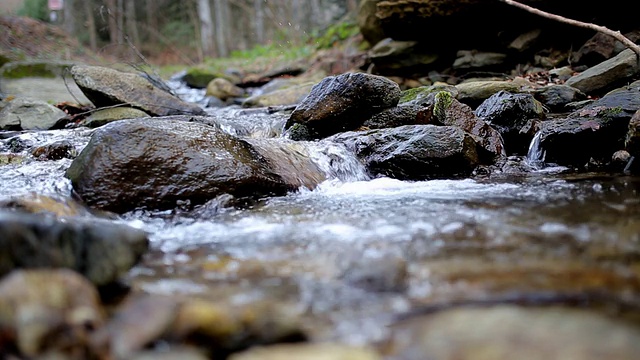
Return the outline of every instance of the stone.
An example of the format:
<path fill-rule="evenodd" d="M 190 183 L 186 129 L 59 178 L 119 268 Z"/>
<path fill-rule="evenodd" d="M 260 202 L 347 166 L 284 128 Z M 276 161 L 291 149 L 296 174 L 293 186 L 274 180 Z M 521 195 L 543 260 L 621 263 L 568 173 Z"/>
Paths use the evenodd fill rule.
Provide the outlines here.
<path fill-rule="evenodd" d="M 535 91 L 534 96 L 540 102 L 551 111 L 556 112 L 565 112 L 569 109 L 568 104 L 582 101 L 587 99 L 586 94 L 576 88 L 564 84 L 560 85 L 553 84 L 551 85 L 545 86 Z"/>
<path fill-rule="evenodd" d="M 455 86 L 458 91 L 457 100 L 474 108 L 478 106 L 484 101 L 496 93 L 503 91 L 514 93 L 518 93 L 522 92 L 522 86 L 516 82 L 510 81 L 505 81 L 486 80 L 482 81 L 471 81 L 460 83 Z"/>
<path fill-rule="evenodd" d="M 215 78 L 209 82 L 206 88 L 206 95 L 216 97 L 224 101 L 233 98 L 241 97 L 245 95 L 245 91 L 232 83 L 228 80 L 223 78 Z"/>
<path fill-rule="evenodd" d="M 49 160 L 59 160 L 65 158 L 73 159 L 78 155 L 77 151 L 72 143 L 66 140 L 62 140 L 53 143 L 41 146 L 35 147 L 31 152 L 32 156 L 33 156 L 38 160 L 44 161 Z"/>
<path fill-rule="evenodd" d="M 312 88 L 311 93 L 298 105 L 285 125 L 285 129 L 291 128 L 295 124 L 305 125 L 309 130 L 312 138 L 319 139 L 343 131 L 354 130 L 371 116 L 387 108 L 396 106 L 400 98 L 401 90 L 396 83 L 384 77 L 359 73 L 348 73 L 337 76 L 331 76 L 326 78 Z"/>
<path fill-rule="evenodd" d="M 96 128 L 117 120 L 139 118 L 150 116 L 145 112 L 138 109 L 122 106 L 124 107 L 106 108 L 94 111 L 86 118 L 81 121 L 79 125 L 91 128 Z"/>
<path fill-rule="evenodd" d="M 76 201 L 70 198 L 57 197 L 33 193 L 25 195 L 16 196 L 0 201 L 0 208 L 20 212 L 34 214 L 47 214 L 59 217 L 92 216 L 90 211 Z"/>
<path fill-rule="evenodd" d="M 347 148 L 355 153 L 372 175 L 377 176 L 385 176 L 402 180 L 419 180 L 468 176 L 479 163 L 476 142 L 472 136 L 459 128 L 451 126 L 419 125 L 407 125 L 388 129 L 371 130 L 364 132 L 348 132 L 331 136 L 328 140 L 344 144 Z"/>
<path fill-rule="evenodd" d="M 178 120 L 158 118 L 144 118 L 118 121 L 99 128 L 93 135 L 87 145 L 70 166 L 66 174 L 78 196 L 90 207 L 121 213 L 141 208 L 156 209 L 172 209 L 179 203 L 195 206 L 226 193 L 245 200 L 272 195 L 282 195 L 295 188 L 269 169 L 266 160 L 247 142 L 222 131 L 219 127 Z"/>
<path fill-rule="evenodd" d="M 68 116 L 65 112 L 43 101 L 21 98 L 10 101 L 0 112 L 0 130 L 47 130 L 53 127 L 60 120 Z"/>
<path fill-rule="evenodd" d="M 153 116 L 161 116 L 187 114 L 192 115 L 206 115 L 205 111 L 196 104 L 188 103 L 156 87 L 145 78 L 137 74 L 123 72 L 105 67 L 76 65 L 71 68 L 71 74 L 76 83 L 97 108 L 123 104 L 139 109 Z"/>
<path fill-rule="evenodd" d="M 406 125 L 428 124 L 430 120 L 430 117 L 418 116 L 421 111 L 424 111 L 424 107 L 416 105 L 404 105 L 386 109 L 367 120 L 363 123 L 363 127 L 370 129 L 388 128 Z"/>
<path fill-rule="evenodd" d="M 380 360 L 383 358 L 371 348 L 351 346 L 331 343 L 319 343 L 315 344 L 284 344 L 253 348 L 244 352 L 233 354 L 229 357 L 229 360 Z"/>
<path fill-rule="evenodd" d="M 94 329 L 99 328 L 105 322 L 105 314 L 97 291 L 92 284 L 79 274 L 67 269 L 26 270 L 14 271 L 0 280 L 0 349 L 9 349 L 15 346 L 21 355 L 31 358 L 51 350 L 56 350 L 90 359 L 93 355 L 87 350 L 90 345 L 88 340 Z"/>
<path fill-rule="evenodd" d="M 105 285 L 115 282 L 137 263 L 148 247 L 148 239 L 146 233 L 128 226 L 98 219 L 72 218 L 59 218 L 37 214 L 15 213 L 0 212 L 0 274 L 6 274 L 17 268 L 69 268 L 81 273 L 96 285 Z"/>
<path fill-rule="evenodd" d="M 603 94 L 612 89 L 623 84 L 639 72 L 640 70 L 636 54 L 630 48 L 623 51 L 614 57 L 590 68 L 568 79 L 565 84 L 576 88 L 588 95 L 593 95 Z"/>
<path fill-rule="evenodd" d="M 313 82 L 309 82 L 297 85 L 296 85 L 251 96 L 246 99 L 242 102 L 242 107 L 266 107 L 270 106 L 293 105 L 301 103 L 309 94 L 312 88 L 317 83 Z"/>

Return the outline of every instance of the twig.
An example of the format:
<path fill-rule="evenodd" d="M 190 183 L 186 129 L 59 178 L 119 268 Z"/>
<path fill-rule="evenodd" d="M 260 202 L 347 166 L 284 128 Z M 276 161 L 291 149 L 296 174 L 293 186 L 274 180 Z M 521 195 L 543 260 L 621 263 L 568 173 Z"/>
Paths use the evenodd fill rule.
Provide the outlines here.
<path fill-rule="evenodd" d="M 640 47 L 628 38 L 621 34 L 620 31 L 614 31 L 603 26 L 582 22 L 546 12 L 540 10 L 524 4 L 511 0 L 498 0 L 500 1 L 519 8 L 534 14 L 547 18 L 572 25 L 597 31 L 610 36 L 624 44 L 628 48 L 635 52 L 640 64 Z"/>

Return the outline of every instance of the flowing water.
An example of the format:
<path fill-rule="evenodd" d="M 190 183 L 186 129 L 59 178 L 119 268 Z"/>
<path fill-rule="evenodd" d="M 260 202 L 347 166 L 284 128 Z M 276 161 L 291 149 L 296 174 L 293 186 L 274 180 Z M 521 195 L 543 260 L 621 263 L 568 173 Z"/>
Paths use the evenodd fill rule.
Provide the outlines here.
<path fill-rule="evenodd" d="M 429 306 L 465 301 L 481 301 L 504 298 L 533 299 L 549 295 L 561 303 L 564 297 L 596 293 L 640 309 L 636 284 L 640 254 L 640 178 L 600 174 L 570 174 L 559 168 L 522 175 L 457 180 L 401 181 L 388 178 L 370 178 L 354 156 L 339 146 L 319 142 L 306 144 L 309 155 L 330 178 L 312 191 L 304 188 L 242 209 L 224 208 L 224 199 L 209 205 L 211 211 L 187 212 L 176 210 L 159 212 L 133 211 L 116 220 L 149 231 L 152 249 L 140 265 L 132 270 L 128 279 L 134 288 L 153 293 L 185 293 L 243 304 L 266 300 L 290 304 L 290 309 L 303 316 L 308 332 L 319 339 L 334 339 L 350 343 L 372 343 L 386 338 L 389 324 L 401 317 Z M 72 188 L 63 175 L 71 160 L 37 161 L 27 157 L 23 164 L 0 166 L 0 198 L 31 192 L 67 196 Z M 231 133 L 243 136 L 278 137 L 284 115 L 248 112 L 234 107 L 212 111 Z M 36 146 L 63 139 L 71 140 L 79 152 L 87 142 L 92 130 L 74 129 L 21 134 L 11 139 L 0 140 L 0 152 L 6 152 L 13 140 Z M 605 279 L 595 284 L 594 275 Z"/>

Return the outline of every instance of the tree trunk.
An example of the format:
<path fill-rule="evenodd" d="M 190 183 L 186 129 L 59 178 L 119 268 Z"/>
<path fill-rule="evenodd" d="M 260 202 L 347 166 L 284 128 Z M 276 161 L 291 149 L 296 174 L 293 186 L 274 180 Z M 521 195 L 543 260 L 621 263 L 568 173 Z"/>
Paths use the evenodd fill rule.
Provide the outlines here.
<path fill-rule="evenodd" d="M 94 12 L 93 11 L 93 7 L 94 3 L 93 0 L 83 0 L 85 13 L 87 30 L 89 34 L 90 47 L 92 51 L 97 51 L 98 44 L 97 43 L 97 31 Z"/>
<path fill-rule="evenodd" d="M 213 46 L 214 42 L 213 37 L 213 23 L 211 14 L 211 10 L 209 0 L 198 0 L 197 4 L 198 6 L 198 13 L 200 20 L 200 30 L 202 51 L 205 56 L 214 56 Z"/>
<path fill-rule="evenodd" d="M 116 18 L 118 31 L 118 44 L 124 44 L 124 10 L 124 0 L 117 0 Z"/>
<path fill-rule="evenodd" d="M 263 44 L 265 39 L 265 35 L 264 12 L 263 0 L 254 0 L 254 8 L 255 16 L 254 25 L 255 35 L 255 39 L 258 44 Z"/>
<path fill-rule="evenodd" d="M 157 0 L 146 0 L 146 20 L 148 28 L 150 35 L 159 32 L 158 26 L 157 15 Z M 149 37 L 150 40 L 153 37 L 149 36 Z"/>
<path fill-rule="evenodd" d="M 118 33 L 119 33 L 116 15 L 117 13 L 117 9 L 116 0 L 105 0 L 107 8 L 107 17 L 109 32 L 109 36 L 111 44 L 118 44 Z"/>
<path fill-rule="evenodd" d="M 64 17 L 64 28 L 67 33 L 75 36 L 76 32 L 76 23 L 74 13 L 74 0 L 66 0 L 64 3 L 63 15 Z"/>
<path fill-rule="evenodd" d="M 135 4 L 134 0 L 126 0 L 125 4 L 126 14 L 126 19 L 127 35 L 131 45 L 139 49 L 140 43 L 139 35 L 137 27 L 136 14 Z M 137 55 L 135 49 L 131 49 L 131 55 L 132 61 Z"/>
<path fill-rule="evenodd" d="M 225 34 L 225 30 L 227 29 L 227 25 L 225 20 L 226 6 L 229 4 L 224 0 L 214 0 L 215 24 L 216 46 L 217 44 L 218 55 L 221 57 L 228 57 L 228 49 Z"/>

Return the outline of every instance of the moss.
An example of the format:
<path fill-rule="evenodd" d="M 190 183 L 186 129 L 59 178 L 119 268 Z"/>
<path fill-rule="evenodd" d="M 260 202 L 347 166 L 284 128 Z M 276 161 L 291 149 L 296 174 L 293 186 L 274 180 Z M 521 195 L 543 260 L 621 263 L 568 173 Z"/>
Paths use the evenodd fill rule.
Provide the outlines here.
<path fill-rule="evenodd" d="M 187 70 L 187 73 L 184 78 L 185 81 L 189 86 L 197 88 L 206 88 L 210 81 L 218 77 L 223 77 L 219 73 L 200 68 L 195 67 Z"/>
<path fill-rule="evenodd" d="M 450 92 L 445 91 L 441 91 L 436 94 L 435 98 L 435 102 L 433 108 L 433 113 L 437 120 L 443 120 L 446 116 L 446 110 L 450 107 L 453 102 L 453 98 Z"/>
<path fill-rule="evenodd" d="M 7 79 L 17 79 L 29 77 L 53 78 L 62 76 L 72 65 L 71 63 L 45 62 L 28 62 L 15 62 L 9 63 L 2 67 L 1 76 Z"/>

